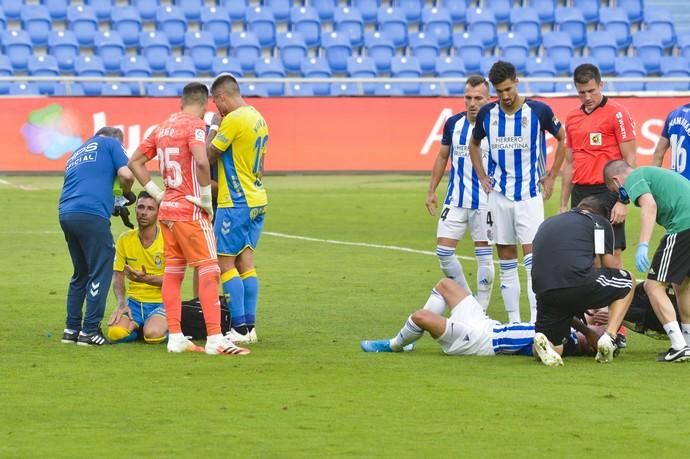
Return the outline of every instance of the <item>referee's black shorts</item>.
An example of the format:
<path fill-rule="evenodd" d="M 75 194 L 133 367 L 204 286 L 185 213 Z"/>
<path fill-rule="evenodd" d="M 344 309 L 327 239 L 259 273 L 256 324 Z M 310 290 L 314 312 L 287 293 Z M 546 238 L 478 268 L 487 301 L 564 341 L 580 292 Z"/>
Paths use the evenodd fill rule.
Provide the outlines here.
<path fill-rule="evenodd" d="M 616 203 L 618 199 L 617 195 L 609 190 L 604 184 L 596 185 L 579 185 L 575 184 L 572 189 L 571 196 L 571 207 L 575 207 L 586 197 L 596 195 L 603 199 L 610 214 L 613 207 Z M 612 225 L 614 233 L 614 249 L 618 249 L 625 250 L 626 246 L 625 227 L 625 222 Z"/>
<path fill-rule="evenodd" d="M 581 316 L 585 311 L 609 306 L 613 302 L 626 296 L 633 286 L 633 280 L 629 272 L 622 270 L 610 268 L 593 268 L 590 273 L 590 280 L 587 284 L 574 287 L 554 289 L 537 295 L 537 318 L 534 331 L 542 333 L 555 345 L 563 344 L 569 335 L 573 317 Z"/>
<path fill-rule="evenodd" d="M 682 284 L 687 277 L 690 277 L 690 229 L 676 233 L 672 233 L 664 235 L 654 255 L 647 278 L 658 282 L 669 283 Z"/>

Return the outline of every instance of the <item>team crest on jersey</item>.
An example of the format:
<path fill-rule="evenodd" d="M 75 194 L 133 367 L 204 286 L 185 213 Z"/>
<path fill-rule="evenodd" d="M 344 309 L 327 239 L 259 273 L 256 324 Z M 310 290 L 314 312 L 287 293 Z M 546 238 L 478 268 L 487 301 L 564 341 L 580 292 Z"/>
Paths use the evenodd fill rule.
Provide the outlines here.
<path fill-rule="evenodd" d="M 154 257 L 154 262 L 157 267 L 161 267 L 163 263 L 162 256 L 160 253 L 156 253 Z"/>
<path fill-rule="evenodd" d="M 594 133 L 590 133 L 590 145 L 595 146 L 601 146 L 602 144 L 602 134 L 597 132 L 592 132 Z"/>
<path fill-rule="evenodd" d="M 523 128 L 527 128 L 529 123 L 529 121 L 527 117 L 525 116 L 522 117 L 522 121 L 521 123 Z"/>
<path fill-rule="evenodd" d="M 495 119 L 494 119 L 491 124 L 492 126 L 496 126 L 498 125 L 498 121 Z"/>

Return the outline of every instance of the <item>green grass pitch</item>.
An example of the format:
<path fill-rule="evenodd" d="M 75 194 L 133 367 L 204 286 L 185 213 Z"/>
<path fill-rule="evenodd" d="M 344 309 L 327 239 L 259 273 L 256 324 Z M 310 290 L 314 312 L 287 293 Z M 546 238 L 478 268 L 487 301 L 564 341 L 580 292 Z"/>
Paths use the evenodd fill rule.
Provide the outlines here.
<path fill-rule="evenodd" d="M 547 368 L 525 357 L 447 357 L 427 335 L 414 352 L 402 354 L 365 354 L 359 350 L 359 340 L 392 337 L 409 313 L 422 306 L 441 273 L 434 255 L 375 247 L 334 244 L 323 240 L 395 246 L 434 252 L 436 219 L 427 215 L 424 205 L 427 176 L 393 175 L 357 175 L 353 176 L 268 176 L 270 206 L 256 261 L 261 283 L 258 333 L 261 341 L 246 358 L 166 354 L 164 346 L 129 344 L 96 349 L 60 344 L 65 297 L 71 266 L 56 214 L 61 177 L 2 177 L 0 236 L 0 457 L 249 457 L 272 458 L 333 457 L 642 457 L 687 457 L 689 376 L 687 365 L 655 363 L 654 356 L 668 344 L 630 333 L 628 349 L 610 365 L 599 365 L 591 358 L 568 358 L 563 368 Z M 631 208 L 627 226 L 629 244 L 634 248 L 639 228 L 637 209 Z M 497 285 L 489 312 L 500 321 L 506 319 Z M 474 284 L 474 262 L 463 261 L 470 283 Z M 546 205 L 548 216 L 556 212 L 558 199 L 555 195 Z M 457 253 L 472 257 L 471 244 L 465 240 Z M 626 251 L 625 266 L 633 268 L 634 250 Z M 115 219 L 111 228 L 116 236 L 125 228 Z M 528 317 L 523 281 L 523 317 Z M 318 240 L 292 239 L 282 235 L 302 236 Z M 115 305 L 111 294 L 106 318 Z M 186 281 L 184 297 L 192 296 Z"/>

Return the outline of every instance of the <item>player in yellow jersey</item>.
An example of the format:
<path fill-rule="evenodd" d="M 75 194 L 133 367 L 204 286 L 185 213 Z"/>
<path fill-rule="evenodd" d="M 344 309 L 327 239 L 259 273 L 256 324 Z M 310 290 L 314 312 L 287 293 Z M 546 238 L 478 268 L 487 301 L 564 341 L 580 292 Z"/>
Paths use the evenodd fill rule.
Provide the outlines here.
<path fill-rule="evenodd" d="M 241 96 L 237 82 L 231 74 L 220 74 L 211 85 L 212 96 L 222 118 L 219 126 L 212 125 L 210 129 L 208 151 L 210 162 L 218 162 L 218 210 L 214 226 L 217 243 L 217 251 L 223 289 L 230 305 L 232 328 L 227 335 L 235 343 L 256 343 L 256 311 L 259 286 L 253 259 L 253 254 L 258 243 L 264 220 L 267 195 L 263 185 L 263 166 L 268 138 L 268 127 L 262 115 L 253 107 L 247 104 Z"/>
<path fill-rule="evenodd" d="M 165 341 L 167 333 L 167 323 L 161 295 L 162 278 L 165 266 L 163 238 L 158 223 L 158 203 L 144 190 L 138 196 L 136 203 L 136 216 L 138 228 L 124 233 L 117 239 L 113 278 L 113 290 L 119 305 L 110 317 L 107 335 L 112 342 L 126 342 L 133 341 L 141 337 L 148 343 L 160 343 Z M 126 293 L 124 277 L 129 278 L 129 289 Z"/>

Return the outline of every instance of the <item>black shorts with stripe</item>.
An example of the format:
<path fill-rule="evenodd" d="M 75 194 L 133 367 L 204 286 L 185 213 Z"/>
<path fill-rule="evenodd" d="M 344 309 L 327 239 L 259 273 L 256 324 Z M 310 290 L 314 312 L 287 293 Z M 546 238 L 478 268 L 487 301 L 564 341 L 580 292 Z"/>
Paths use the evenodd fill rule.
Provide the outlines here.
<path fill-rule="evenodd" d="M 609 213 L 612 211 L 613 207 L 618 201 L 618 195 L 609 191 L 605 184 L 597 185 L 582 185 L 574 184 L 571 193 L 571 207 L 575 207 L 586 197 L 595 195 L 604 201 Z M 612 225 L 614 233 L 614 249 L 626 250 L 625 222 Z"/>
<path fill-rule="evenodd" d="M 537 318 L 534 331 L 542 333 L 555 345 L 563 344 L 569 336 L 572 319 L 583 315 L 585 311 L 609 306 L 613 302 L 626 296 L 633 286 L 632 276 L 628 271 L 610 268 L 593 268 L 589 274 L 589 283 L 580 286 L 550 290 L 537 295 Z"/>
<path fill-rule="evenodd" d="M 664 235 L 654 255 L 647 278 L 658 282 L 682 284 L 686 277 L 690 277 L 690 229 L 675 233 L 671 233 Z"/>

